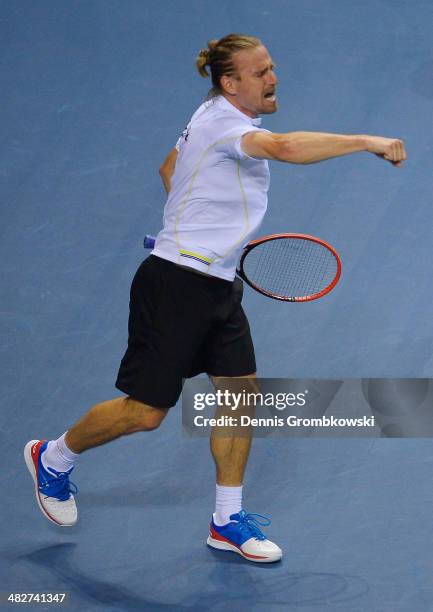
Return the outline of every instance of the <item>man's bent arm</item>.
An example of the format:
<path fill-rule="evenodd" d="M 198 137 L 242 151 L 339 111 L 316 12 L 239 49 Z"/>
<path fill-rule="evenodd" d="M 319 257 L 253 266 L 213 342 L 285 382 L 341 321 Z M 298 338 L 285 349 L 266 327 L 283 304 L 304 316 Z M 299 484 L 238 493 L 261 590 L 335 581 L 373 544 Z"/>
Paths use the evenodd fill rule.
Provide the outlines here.
<path fill-rule="evenodd" d="M 173 148 L 168 155 L 159 169 L 159 173 L 163 182 L 164 187 L 167 193 L 169 193 L 171 188 L 171 179 L 173 175 L 177 158 L 178 152 L 176 148 Z"/>
<path fill-rule="evenodd" d="M 398 139 L 364 135 L 347 135 L 313 132 L 294 132 L 283 134 L 278 134 L 267 132 L 256 131 L 245 134 L 242 139 L 242 150 L 252 157 L 269 159 L 292 163 L 305 164 L 314 163 L 352 153 L 364 151 L 373 153 L 398 166 L 407 158 L 403 142 Z"/>

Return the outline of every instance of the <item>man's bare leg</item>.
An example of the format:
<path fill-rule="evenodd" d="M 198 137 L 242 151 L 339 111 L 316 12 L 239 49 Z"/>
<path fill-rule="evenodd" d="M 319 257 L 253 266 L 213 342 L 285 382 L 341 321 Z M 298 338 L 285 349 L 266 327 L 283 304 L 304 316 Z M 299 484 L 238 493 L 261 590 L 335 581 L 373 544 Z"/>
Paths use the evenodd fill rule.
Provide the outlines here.
<path fill-rule="evenodd" d="M 216 466 L 216 497 L 215 512 L 213 516 L 215 524 L 222 525 L 229 523 L 231 515 L 236 514 L 242 509 L 242 495 L 244 474 L 249 455 L 251 444 L 251 428 L 236 426 L 229 427 L 219 426 L 212 428 L 210 443 L 212 455 Z M 257 391 L 256 375 L 235 378 L 212 377 L 212 381 L 216 389 L 223 392 L 237 393 Z M 227 405 L 218 408 L 215 415 L 217 418 L 222 416 L 235 417 L 239 420 L 241 415 L 251 412 L 249 406 L 240 406 L 233 412 L 231 406 Z"/>
<path fill-rule="evenodd" d="M 149 431 L 157 428 L 165 417 L 169 409 L 157 409 L 142 403 L 130 397 L 122 397 L 103 402 L 94 406 L 77 422 L 66 432 L 65 441 L 70 450 L 75 453 L 80 453 L 91 448 L 104 444 L 119 437 L 141 431 Z"/>
<path fill-rule="evenodd" d="M 242 435 L 238 436 L 233 428 L 230 427 L 226 437 L 223 429 L 217 427 L 213 429 L 210 440 L 212 456 L 215 462 L 216 470 L 216 481 L 218 485 L 225 486 L 241 486 L 243 481 L 244 474 L 249 455 L 252 440 L 250 428 L 243 428 Z M 230 378 L 211 377 L 214 387 L 219 388 L 222 380 L 224 389 L 230 386 Z M 256 380 L 256 374 L 236 378 L 234 381 L 241 379 L 251 379 L 251 392 L 257 392 Z"/>
<path fill-rule="evenodd" d="M 69 475 L 80 453 L 91 448 L 104 444 L 121 436 L 140 431 L 147 431 L 157 428 L 167 414 L 167 410 L 153 408 L 129 397 L 122 397 L 95 405 L 69 430 L 59 438 L 48 442 L 44 440 L 30 440 L 24 450 L 25 461 L 34 481 L 36 498 L 40 509 L 47 519 L 60 526 L 71 526 L 76 523 L 78 515 L 74 495 L 76 491 L 75 486 L 69 482 Z"/>

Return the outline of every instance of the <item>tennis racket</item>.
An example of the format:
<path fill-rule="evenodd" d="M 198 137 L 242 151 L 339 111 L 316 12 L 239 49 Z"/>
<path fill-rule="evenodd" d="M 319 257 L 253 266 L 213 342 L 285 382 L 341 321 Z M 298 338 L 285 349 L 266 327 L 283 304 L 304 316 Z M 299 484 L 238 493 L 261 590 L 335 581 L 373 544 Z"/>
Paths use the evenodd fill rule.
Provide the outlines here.
<path fill-rule="evenodd" d="M 339 281 L 342 267 L 340 258 L 335 249 L 323 240 L 309 235 L 288 233 L 265 236 L 249 242 L 243 251 L 236 274 L 243 279 L 249 286 L 263 295 L 278 300 L 292 302 L 307 302 L 323 297 L 331 291 Z M 143 246 L 147 249 L 153 248 L 155 241 L 154 236 L 146 235 Z"/>

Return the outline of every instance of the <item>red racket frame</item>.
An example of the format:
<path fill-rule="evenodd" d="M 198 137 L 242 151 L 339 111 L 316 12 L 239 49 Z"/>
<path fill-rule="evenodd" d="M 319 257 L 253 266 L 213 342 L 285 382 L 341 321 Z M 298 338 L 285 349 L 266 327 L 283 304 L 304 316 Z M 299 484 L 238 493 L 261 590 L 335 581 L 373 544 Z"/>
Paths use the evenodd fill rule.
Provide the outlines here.
<path fill-rule="evenodd" d="M 334 248 L 326 242 L 316 237 L 304 234 L 294 233 L 282 233 L 280 234 L 274 234 L 259 238 L 248 243 L 243 252 L 239 263 L 239 267 L 237 273 L 250 287 L 265 296 L 282 301 L 297 302 L 301 302 L 312 301 L 320 298 L 329 293 L 336 285 L 340 279 L 342 267 L 340 256 Z M 332 282 L 320 292 L 309 296 L 297 297 L 285 297 L 265 290 L 255 285 L 247 276 L 243 270 L 243 263 L 249 252 L 259 245 L 277 239 L 302 239 L 317 243 L 326 248 L 332 253 L 336 260 L 337 264 L 337 272 Z"/>

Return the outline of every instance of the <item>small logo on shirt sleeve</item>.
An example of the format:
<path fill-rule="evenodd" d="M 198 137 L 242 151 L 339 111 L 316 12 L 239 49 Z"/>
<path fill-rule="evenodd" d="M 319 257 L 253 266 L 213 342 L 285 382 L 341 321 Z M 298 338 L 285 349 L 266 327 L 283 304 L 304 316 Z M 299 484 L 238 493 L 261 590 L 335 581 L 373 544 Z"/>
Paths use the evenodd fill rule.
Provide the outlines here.
<path fill-rule="evenodd" d="M 186 143 L 187 142 L 190 132 L 188 127 L 186 127 L 183 131 L 181 135 L 181 139 L 182 137 Z"/>

